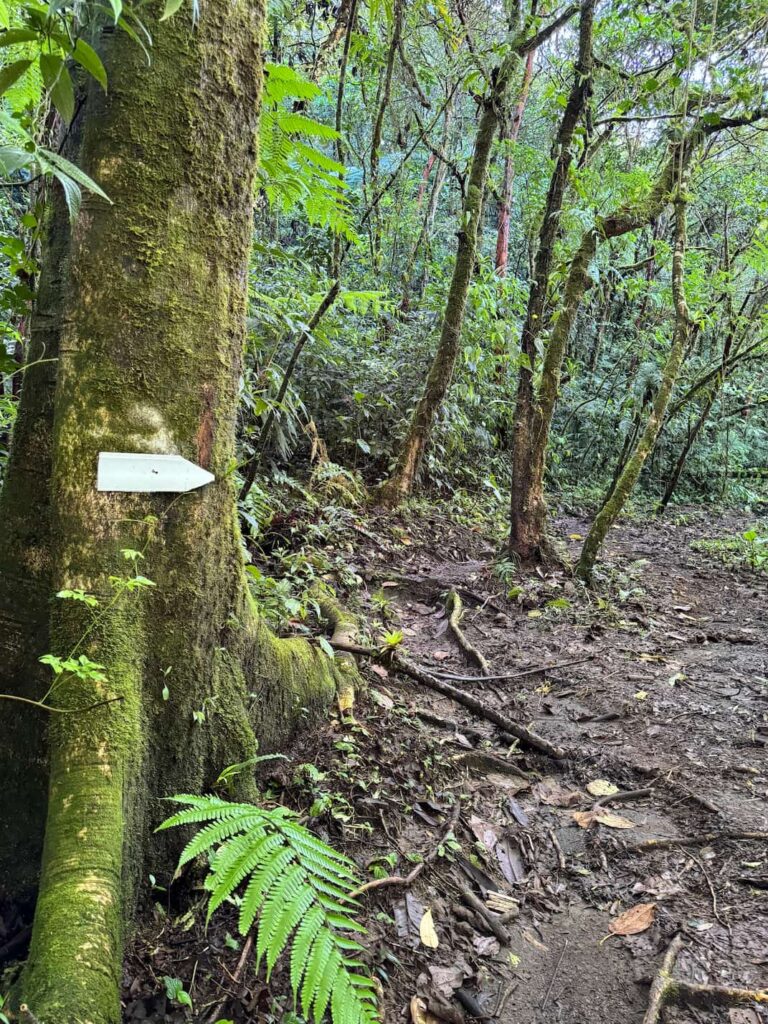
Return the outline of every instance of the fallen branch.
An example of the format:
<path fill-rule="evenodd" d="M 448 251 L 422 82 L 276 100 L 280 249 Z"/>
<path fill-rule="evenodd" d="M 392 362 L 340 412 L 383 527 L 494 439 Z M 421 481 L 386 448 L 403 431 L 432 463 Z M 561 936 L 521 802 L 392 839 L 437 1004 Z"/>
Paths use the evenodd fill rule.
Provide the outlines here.
<path fill-rule="evenodd" d="M 489 677 L 491 669 L 483 653 L 469 641 L 461 628 L 460 623 L 463 613 L 463 607 L 461 599 L 456 590 L 451 590 L 448 595 L 446 603 L 446 609 L 449 614 L 449 626 L 457 642 L 467 656 L 478 665 L 484 677 Z"/>
<path fill-rule="evenodd" d="M 508 946 L 510 942 L 509 934 L 501 923 L 475 894 L 468 890 L 461 890 L 461 898 L 465 905 L 474 911 L 493 936 L 499 941 L 502 946 Z"/>
<path fill-rule="evenodd" d="M 368 657 L 406 675 L 415 680 L 466 707 L 480 717 L 491 722 L 512 735 L 530 748 L 535 749 L 554 759 L 563 759 L 567 756 L 564 749 L 553 744 L 536 733 L 513 721 L 494 709 L 486 706 L 472 696 L 423 670 L 395 651 L 381 651 L 355 644 L 330 639 L 330 644 L 335 649 Z"/>
<path fill-rule="evenodd" d="M 713 842 L 727 840 L 741 840 L 768 841 L 768 832 L 731 831 L 733 830 L 705 833 L 687 837 L 664 837 L 646 840 L 628 847 L 630 852 L 641 852 L 646 850 L 665 849 L 676 846 L 697 845 L 705 845 Z"/>
<path fill-rule="evenodd" d="M 430 851 L 412 870 L 407 876 L 388 876 L 384 878 L 372 880 L 362 885 L 348 894 L 347 899 L 354 899 L 366 892 L 385 887 L 396 885 L 410 886 L 422 872 L 437 856 L 440 848 L 456 827 L 460 812 L 460 801 L 456 799 L 450 819 L 447 827 L 438 843 L 436 843 Z"/>
<path fill-rule="evenodd" d="M 518 679 L 537 674 L 541 674 L 583 663 L 594 659 L 594 654 L 550 665 L 542 665 L 518 672 L 483 676 L 466 676 L 429 669 L 425 669 L 429 674 L 440 678 L 471 682 L 511 680 Z"/>
<path fill-rule="evenodd" d="M 708 1009 L 714 1006 L 736 1006 L 752 1003 L 768 1005 L 768 989 L 752 990 L 715 985 L 700 984 L 674 979 L 672 973 L 678 956 L 683 946 L 683 938 L 679 933 L 673 939 L 665 955 L 661 967 L 652 984 L 648 1007 L 642 1024 L 658 1024 L 663 1007 L 671 1003 L 691 1005 Z"/>
<path fill-rule="evenodd" d="M 593 807 L 604 806 L 613 803 L 629 801 L 652 796 L 654 792 L 653 788 L 642 789 L 620 792 L 599 797 L 594 803 Z"/>

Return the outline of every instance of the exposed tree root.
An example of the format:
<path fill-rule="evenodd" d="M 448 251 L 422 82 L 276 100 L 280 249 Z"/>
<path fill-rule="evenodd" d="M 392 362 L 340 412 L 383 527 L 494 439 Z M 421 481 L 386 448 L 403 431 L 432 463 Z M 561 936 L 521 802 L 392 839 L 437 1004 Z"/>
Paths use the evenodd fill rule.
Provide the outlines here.
<path fill-rule="evenodd" d="M 449 625 L 457 642 L 468 658 L 478 666 L 484 676 L 489 676 L 491 672 L 490 666 L 483 653 L 469 641 L 461 628 L 460 623 L 463 613 L 463 607 L 461 599 L 457 591 L 451 589 L 446 602 L 446 608 L 449 614 Z"/>
<path fill-rule="evenodd" d="M 380 888 L 397 885 L 410 886 L 423 871 L 437 856 L 441 847 L 448 837 L 456 829 L 461 809 L 460 800 L 456 798 L 449 821 L 440 841 L 434 844 L 432 848 L 426 855 L 412 870 L 407 876 L 388 876 L 384 878 L 375 879 L 363 884 L 349 894 L 348 899 L 354 899 L 366 892 Z"/>
<path fill-rule="evenodd" d="M 628 847 L 631 852 L 641 852 L 649 850 L 670 848 L 675 846 L 698 845 L 703 845 L 720 840 L 752 840 L 768 842 L 768 832 L 756 832 L 727 830 L 718 832 L 703 833 L 687 837 L 662 837 L 643 841 Z"/>
<path fill-rule="evenodd" d="M 408 676 L 418 682 L 463 705 L 480 717 L 486 719 L 513 736 L 527 746 L 555 759 L 565 759 L 566 751 L 478 700 L 443 680 L 435 678 L 396 652 L 382 652 L 364 646 L 331 640 L 331 645 L 339 650 L 368 657 Z"/>
<path fill-rule="evenodd" d="M 699 984 L 673 979 L 672 974 L 678 956 L 683 946 L 683 937 L 679 933 L 673 939 L 665 955 L 661 967 L 652 984 L 648 1007 L 642 1024 L 658 1024 L 661 1012 L 665 1005 L 674 1004 L 682 1004 L 691 1005 L 706 1009 L 715 1006 L 736 1006 L 752 1003 L 768 1005 L 768 989 L 752 990 L 713 985 Z"/>

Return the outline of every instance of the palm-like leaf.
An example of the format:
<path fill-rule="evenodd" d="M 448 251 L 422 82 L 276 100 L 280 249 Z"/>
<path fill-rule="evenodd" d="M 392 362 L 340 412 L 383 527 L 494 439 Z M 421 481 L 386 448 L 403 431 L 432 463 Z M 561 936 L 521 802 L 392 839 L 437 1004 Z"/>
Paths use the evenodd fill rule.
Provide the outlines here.
<path fill-rule="evenodd" d="M 214 796 L 179 795 L 170 799 L 186 807 L 166 820 L 159 829 L 183 825 L 203 825 L 182 851 L 180 866 L 204 852 L 210 856 L 210 870 L 206 882 L 209 896 L 208 917 L 245 883 L 239 918 L 240 933 L 246 934 L 257 920 L 256 961 L 266 960 L 268 974 L 290 943 L 290 985 L 305 1017 L 319 1024 L 329 1008 L 334 1024 L 373 1024 L 378 1020 L 375 983 L 359 972 L 365 965 L 350 957 L 364 948 L 348 934 L 354 931 L 364 931 L 353 916 L 359 904 L 347 896 L 358 884 L 354 864 L 303 827 L 285 807 L 268 810 L 249 804 L 235 804 Z"/>

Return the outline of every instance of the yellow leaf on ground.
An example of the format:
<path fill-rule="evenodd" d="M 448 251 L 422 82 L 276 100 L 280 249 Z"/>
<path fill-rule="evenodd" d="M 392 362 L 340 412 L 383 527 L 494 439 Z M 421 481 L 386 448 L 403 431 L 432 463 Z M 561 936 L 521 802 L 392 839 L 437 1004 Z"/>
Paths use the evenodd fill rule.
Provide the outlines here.
<path fill-rule="evenodd" d="M 610 828 L 621 829 L 630 829 L 636 827 L 634 822 L 626 818 L 608 811 L 598 811 L 595 815 L 595 820 L 599 823 Z"/>
<path fill-rule="evenodd" d="M 617 786 L 605 779 L 597 779 L 587 784 L 586 788 L 589 793 L 594 796 L 607 796 L 616 794 L 620 791 Z"/>
<path fill-rule="evenodd" d="M 609 923 L 609 931 L 613 934 L 623 936 L 637 934 L 646 930 L 650 927 L 654 920 L 656 903 L 642 903 L 631 908 Z"/>
<path fill-rule="evenodd" d="M 436 949 L 439 945 L 439 939 L 435 929 L 431 910 L 427 910 L 420 921 L 419 928 L 419 932 L 422 943 L 429 948 Z"/>
<path fill-rule="evenodd" d="M 587 828 L 596 823 L 601 824 L 607 827 L 618 829 L 628 829 L 636 827 L 634 822 L 628 819 L 608 811 L 604 811 L 598 808 L 590 811 L 578 811 L 572 812 L 572 816 L 579 826 L 583 828 Z"/>
<path fill-rule="evenodd" d="M 413 1024 L 440 1024 L 440 1019 L 429 1012 L 426 1002 L 417 996 L 414 996 L 410 1002 L 410 1013 Z"/>

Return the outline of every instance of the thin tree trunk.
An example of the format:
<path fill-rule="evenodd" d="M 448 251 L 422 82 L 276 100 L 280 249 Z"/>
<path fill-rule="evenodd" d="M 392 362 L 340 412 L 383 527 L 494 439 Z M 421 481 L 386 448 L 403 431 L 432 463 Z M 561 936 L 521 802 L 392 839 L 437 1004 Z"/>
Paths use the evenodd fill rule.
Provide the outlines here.
<path fill-rule="evenodd" d="M 594 521 L 583 546 L 577 569 L 578 575 L 585 580 L 590 581 L 599 550 L 609 530 L 621 513 L 639 477 L 646 460 L 653 449 L 662 426 L 671 394 L 677 380 L 686 350 L 691 327 L 691 322 L 685 292 L 686 212 L 686 201 L 682 196 L 685 181 L 681 179 L 675 205 L 675 239 L 672 268 L 672 285 L 675 308 L 675 324 L 673 340 L 662 374 L 661 382 L 651 412 L 639 441 L 627 463 L 609 499 L 603 506 Z"/>
<path fill-rule="evenodd" d="M 513 431 L 510 532 L 509 546 L 512 553 L 523 560 L 538 556 L 544 538 L 546 511 L 543 492 L 543 451 L 537 437 L 540 432 L 540 413 L 534 392 L 534 376 L 537 358 L 537 342 L 543 331 L 548 288 L 554 257 L 554 246 L 560 227 L 562 207 L 572 157 L 571 146 L 575 130 L 588 102 L 591 88 L 594 0 L 586 0 L 581 7 L 578 56 L 574 70 L 574 80 L 558 132 L 555 147 L 557 157 L 545 204 L 526 315 L 521 334 L 521 354 Z"/>
<path fill-rule="evenodd" d="M 493 76 L 482 105 L 458 238 L 456 257 L 437 349 L 421 398 L 414 412 L 392 475 L 379 489 L 379 499 L 386 504 L 396 505 L 412 491 L 438 410 L 448 391 L 458 356 L 465 309 L 481 232 L 482 212 L 493 140 L 498 127 L 500 114 L 504 109 L 512 77 L 516 72 L 523 57 L 537 48 L 577 12 L 577 6 L 567 8 L 543 29 L 530 37 L 515 40 Z"/>
<path fill-rule="evenodd" d="M 432 189 L 419 234 L 409 254 L 401 279 L 403 291 L 400 308 L 405 313 L 410 307 L 410 291 L 413 272 L 419 252 L 424 248 L 425 270 L 428 257 L 430 240 L 442 190 L 446 179 L 448 169 L 446 163 L 430 153 L 430 160 L 437 160 L 438 164 Z M 447 153 L 452 125 L 453 103 L 446 105 L 441 147 L 442 151 Z M 421 281 L 425 280 L 426 274 L 423 273 Z M 423 291 L 422 284 L 419 291 Z"/>
<path fill-rule="evenodd" d="M 507 270 L 509 243 L 510 217 L 515 173 L 515 162 L 513 148 L 518 139 L 533 74 L 535 51 L 530 51 L 527 55 L 518 99 L 509 122 L 509 130 L 505 133 L 504 140 L 507 145 L 505 156 L 503 182 L 498 214 L 498 223 L 495 262 L 496 271 L 499 277 L 505 277 Z"/>
<path fill-rule="evenodd" d="M 510 542 L 511 553 L 525 559 L 547 556 L 549 549 L 546 533 L 546 511 L 543 495 L 548 438 L 559 390 L 562 367 L 569 337 L 584 296 L 591 285 L 590 264 L 596 253 L 599 242 L 626 234 L 656 219 L 666 207 L 680 173 L 685 173 L 694 154 L 708 135 L 719 129 L 752 122 L 763 115 L 760 110 L 742 119 L 722 119 L 716 127 L 696 123 L 683 139 L 671 144 L 669 155 L 649 195 L 632 205 L 622 206 L 607 216 L 599 218 L 595 227 L 585 232 L 570 265 L 557 318 L 553 324 L 545 351 L 538 400 L 529 403 L 524 389 L 522 411 L 518 413 L 520 424 L 513 437 L 513 485 Z"/>
<path fill-rule="evenodd" d="M 713 388 L 706 398 L 704 405 L 694 425 L 690 430 L 666 485 L 664 493 L 659 503 L 658 511 L 661 515 L 666 509 L 676 489 L 688 457 L 697 439 L 709 416 L 717 394 L 717 390 Z"/>
<path fill-rule="evenodd" d="M 90 92 L 80 165 L 105 188 L 115 205 L 87 197 L 72 234 L 55 399 L 50 473 L 52 555 L 47 574 L 52 590 L 82 589 L 100 600 L 95 620 L 80 601 L 53 601 L 49 650 L 63 658 L 74 651 L 104 665 L 103 678 L 63 674 L 55 692 L 56 706 L 82 709 L 109 699 L 96 710 L 51 716 L 49 798 L 42 869 L 30 953 L 18 993 L 40 1024 L 117 1024 L 123 930 L 148 871 L 171 874 L 177 841 L 153 835 L 165 794 L 205 791 L 225 766 L 284 740 L 303 715 L 330 700 L 342 668 L 303 642 L 275 640 L 259 618 L 245 584 L 231 475 L 245 308 L 260 89 L 263 7 L 248 0 L 203 5 L 196 32 L 182 16 L 165 22 L 146 17 L 153 38 L 152 67 L 124 32 L 106 37 L 103 57 L 109 74 L 109 95 Z M 104 451 L 180 453 L 215 473 L 215 484 L 180 496 L 99 492 L 94 488 L 98 453 Z M 140 569 L 156 586 L 115 598 L 115 582 L 132 575 L 122 549 L 143 550 Z M 29 830 L 21 809 L 3 823 L 21 851 L 28 850 Z M 4 755 L 23 763 L 36 757 L 11 730 L 4 735 Z M 46 396 L 29 385 L 22 399 L 24 417 Z M 43 475 L 29 485 L 32 504 L 49 485 Z"/>
<path fill-rule="evenodd" d="M 504 87 L 487 98 L 483 106 L 476 137 L 466 199 L 463 208 L 455 262 L 438 345 L 422 396 L 415 410 L 394 471 L 388 482 L 380 489 L 379 498 L 385 504 L 398 505 L 412 490 L 438 409 L 448 391 L 459 351 L 465 308 L 481 230 L 481 216 L 491 152 L 498 121 L 497 104 L 506 88 L 512 67 L 503 67 L 498 75 Z"/>
<path fill-rule="evenodd" d="M 350 0 L 349 11 L 345 27 L 344 42 L 339 72 L 335 112 L 335 129 L 337 133 L 336 144 L 336 158 L 338 163 L 343 165 L 345 161 L 345 151 L 343 139 L 343 118 L 345 86 L 351 40 L 356 18 L 358 0 Z M 342 258 L 342 240 L 340 234 L 335 234 L 333 240 L 333 246 L 331 270 L 331 277 L 339 278 Z"/>
<path fill-rule="evenodd" d="M 395 59 L 401 42 L 403 7 L 403 0 L 394 0 L 392 33 L 381 85 L 379 103 L 372 133 L 370 157 L 370 178 L 371 194 L 375 195 L 378 188 L 378 177 L 384 120 L 390 102 Z M 374 209 L 372 221 L 373 226 L 372 241 L 374 268 L 378 271 L 381 261 L 381 219 L 379 205 Z"/>

